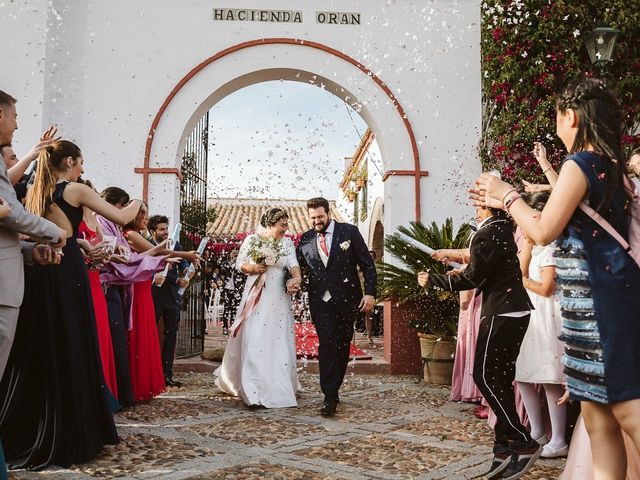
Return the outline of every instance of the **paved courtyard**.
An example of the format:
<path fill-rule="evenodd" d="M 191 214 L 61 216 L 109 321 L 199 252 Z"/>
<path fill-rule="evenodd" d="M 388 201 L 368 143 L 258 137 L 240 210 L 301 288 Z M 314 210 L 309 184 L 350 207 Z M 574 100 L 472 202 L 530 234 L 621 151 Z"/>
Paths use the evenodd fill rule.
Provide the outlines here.
<path fill-rule="evenodd" d="M 471 412 L 473 405 L 447 402 L 448 388 L 423 384 L 415 377 L 349 375 L 343 388 L 337 416 L 328 420 L 319 415 L 321 397 L 317 375 L 301 372 L 300 378 L 303 388 L 297 408 L 271 410 L 247 408 L 239 401 L 216 391 L 211 373 L 180 374 L 179 379 L 185 383 L 181 389 L 171 389 L 156 399 L 121 412 L 116 417 L 121 440 L 119 445 L 107 447 L 102 455 L 93 462 L 70 469 L 51 468 L 42 472 L 12 472 L 10 479 L 152 478 L 157 479 L 318 479 L 459 479 L 472 478 L 482 473 L 490 457 L 491 432 L 485 421 L 475 419 Z M 526 479 L 557 479 L 561 472 L 562 460 L 540 461 Z"/>

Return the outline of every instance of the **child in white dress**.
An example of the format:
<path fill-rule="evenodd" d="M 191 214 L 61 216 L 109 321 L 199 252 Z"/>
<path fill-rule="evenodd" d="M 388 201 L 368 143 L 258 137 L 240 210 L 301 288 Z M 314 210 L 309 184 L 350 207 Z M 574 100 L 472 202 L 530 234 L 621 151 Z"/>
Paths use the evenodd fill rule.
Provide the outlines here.
<path fill-rule="evenodd" d="M 532 437 L 544 446 L 542 457 L 550 458 L 566 456 L 568 450 L 565 438 L 566 406 L 555 404 L 564 392 L 564 377 L 561 361 L 563 346 L 558 337 L 561 332 L 562 322 L 559 302 L 555 294 L 556 285 L 555 280 L 556 267 L 553 256 L 555 242 L 546 246 L 532 245 L 531 256 L 528 268 L 524 268 L 523 282 L 534 306 L 527 331 L 523 340 L 516 364 L 516 379 L 530 423 Z M 541 385 L 545 393 L 552 434 L 549 441 L 545 434 L 545 425 L 540 392 L 536 385 Z M 540 211 L 548 197 L 547 193 L 538 193 L 531 196 L 530 205 Z M 524 267 L 528 263 L 521 258 Z"/>

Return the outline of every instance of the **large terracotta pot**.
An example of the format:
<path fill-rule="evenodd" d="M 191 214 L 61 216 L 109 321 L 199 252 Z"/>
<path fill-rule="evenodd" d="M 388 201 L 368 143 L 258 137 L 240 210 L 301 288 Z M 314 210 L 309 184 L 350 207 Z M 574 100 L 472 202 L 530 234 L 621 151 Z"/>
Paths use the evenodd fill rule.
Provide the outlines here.
<path fill-rule="evenodd" d="M 421 355 L 423 362 L 423 369 L 424 379 L 426 383 L 430 383 L 450 385 L 453 371 L 454 356 L 456 345 L 455 339 L 446 337 L 439 337 L 435 335 L 418 333 L 420 343 Z"/>

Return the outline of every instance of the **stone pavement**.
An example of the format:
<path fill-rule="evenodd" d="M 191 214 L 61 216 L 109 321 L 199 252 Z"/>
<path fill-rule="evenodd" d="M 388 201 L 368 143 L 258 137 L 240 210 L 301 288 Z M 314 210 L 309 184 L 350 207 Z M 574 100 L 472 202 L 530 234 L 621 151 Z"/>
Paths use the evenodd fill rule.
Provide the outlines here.
<path fill-rule="evenodd" d="M 310 480 L 369 479 L 459 479 L 472 478 L 484 471 L 490 458 L 491 432 L 485 421 L 476 420 L 472 414 L 473 405 L 448 402 L 448 387 L 426 385 L 415 377 L 348 375 L 342 390 L 338 413 L 334 418 L 326 419 L 318 414 L 321 400 L 317 375 L 300 372 L 300 380 L 303 387 L 298 408 L 280 409 L 249 409 L 238 400 L 218 393 L 210 373 L 180 374 L 183 388 L 170 390 L 156 399 L 118 413 L 116 419 L 121 439 L 120 445 L 106 447 L 102 455 L 93 462 L 70 469 L 50 468 L 41 472 L 12 472 L 10 479 L 70 479 L 111 478 L 154 479 L 306 479 Z M 557 479 L 561 472 L 563 460 L 540 460 L 525 479 Z"/>

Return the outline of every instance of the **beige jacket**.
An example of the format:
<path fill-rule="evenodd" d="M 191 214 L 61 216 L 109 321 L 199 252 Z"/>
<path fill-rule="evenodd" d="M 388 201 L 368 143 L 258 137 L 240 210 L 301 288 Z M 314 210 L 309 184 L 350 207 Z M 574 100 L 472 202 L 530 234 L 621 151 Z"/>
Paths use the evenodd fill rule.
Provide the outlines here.
<path fill-rule="evenodd" d="M 0 220 L 0 305 L 14 307 L 19 307 L 22 303 L 24 287 L 24 271 L 21 244 L 18 237 L 18 232 L 29 236 L 33 239 L 45 243 L 58 242 L 59 229 L 54 223 L 28 212 L 17 199 L 12 185 L 9 180 L 6 166 L 4 161 L 0 160 L 0 196 L 11 206 L 12 212 L 8 217 Z"/>

